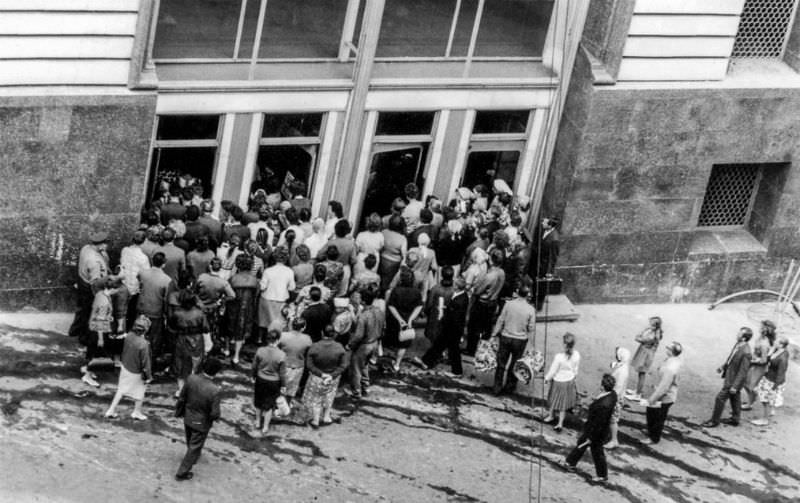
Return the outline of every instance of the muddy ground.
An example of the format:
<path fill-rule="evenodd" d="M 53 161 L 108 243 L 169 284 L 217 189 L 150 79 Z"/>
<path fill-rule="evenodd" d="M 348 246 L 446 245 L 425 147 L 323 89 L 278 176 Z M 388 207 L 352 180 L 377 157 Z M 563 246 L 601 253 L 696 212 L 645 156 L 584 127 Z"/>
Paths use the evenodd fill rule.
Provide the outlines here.
<path fill-rule="evenodd" d="M 578 387 L 587 402 L 616 345 L 624 344 L 634 350 L 633 335 L 645 325 L 648 314 L 662 315 L 667 339 L 682 341 L 686 354 L 679 401 L 673 408 L 662 443 L 652 447 L 641 444 L 644 415 L 640 406 L 624 410 L 621 426 L 621 448 L 609 454 L 610 481 L 605 487 L 590 484 L 593 469 L 588 452 L 575 475 L 563 472 L 556 466 L 576 440 L 581 418 L 572 416 L 561 434 L 537 420 L 534 411 L 542 394 L 541 380 L 512 397 L 495 398 L 484 390 L 491 376 L 472 374 L 456 380 L 439 371 L 424 371 L 406 364 L 400 374 L 377 373 L 370 395 L 357 404 L 344 396 L 336 398 L 337 423 L 317 430 L 289 422 L 276 423 L 266 439 L 250 438 L 253 419 L 250 385 L 244 373 L 228 369 L 218 379 L 224 388 L 223 419 L 214 427 L 192 481 L 179 483 L 172 478 L 184 451 L 182 423 L 173 417 L 175 383 L 165 382 L 150 386 L 144 408 L 150 419 L 141 423 L 128 418 L 132 403 L 122 402 L 119 420 L 107 421 L 101 416 L 113 396 L 116 377 L 111 366 L 99 367 L 100 389 L 89 388 L 79 380 L 80 347 L 65 335 L 70 315 L 0 314 L 0 501 L 86 502 L 101 501 L 248 501 L 256 498 L 283 501 L 444 501 L 685 502 L 800 501 L 800 390 L 800 373 L 796 362 L 791 363 L 786 403 L 768 428 L 744 425 L 705 430 L 698 425 L 707 419 L 720 380 L 713 371 L 726 357 L 738 326 L 756 326 L 751 305 L 729 305 L 710 312 L 702 305 L 663 306 L 577 306 L 582 318 L 577 322 L 540 325 L 536 344 L 553 354 L 565 329 L 576 334 L 583 359 Z"/>

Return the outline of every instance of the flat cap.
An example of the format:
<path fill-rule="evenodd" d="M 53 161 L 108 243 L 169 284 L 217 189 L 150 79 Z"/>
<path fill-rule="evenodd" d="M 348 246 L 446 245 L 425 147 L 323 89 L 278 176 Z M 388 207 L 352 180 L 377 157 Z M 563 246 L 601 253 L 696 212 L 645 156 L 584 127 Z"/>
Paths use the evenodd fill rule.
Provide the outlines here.
<path fill-rule="evenodd" d="M 108 232 L 98 231 L 100 232 L 95 232 L 89 235 L 89 241 L 93 244 L 97 244 L 104 243 L 108 241 Z"/>

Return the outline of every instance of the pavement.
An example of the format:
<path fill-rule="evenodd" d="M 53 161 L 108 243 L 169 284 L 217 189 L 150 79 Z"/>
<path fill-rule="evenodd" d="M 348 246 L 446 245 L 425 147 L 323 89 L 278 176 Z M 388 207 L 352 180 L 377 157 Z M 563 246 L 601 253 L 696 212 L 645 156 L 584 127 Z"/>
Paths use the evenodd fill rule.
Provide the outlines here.
<path fill-rule="evenodd" d="M 184 452 L 182 424 L 173 414 L 175 383 L 165 382 L 149 386 L 145 404 L 146 422 L 129 419 L 132 403 L 122 401 L 119 420 L 107 421 L 101 416 L 113 397 L 116 376 L 111 365 L 98 369 L 101 388 L 89 388 L 79 380 L 80 347 L 65 334 L 72 317 L 70 313 L 0 313 L 0 501 L 92 502 L 112 498 L 116 501 L 239 501 L 264 497 L 286 501 L 412 501 L 715 502 L 800 502 L 800 407 L 800 374 L 796 357 L 790 364 L 784 405 L 767 428 L 747 423 L 755 414 L 746 412 L 742 426 L 705 429 L 698 426 L 707 419 L 722 381 L 713 370 L 725 360 L 740 325 L 757 329 L 760 318 L 774 317 L 769 306 L 757 304 L 725 304 L 709 312 L 707 305 L 671 304 L 667 305 L 578 305 L 579 321 L 537 324 L 536 346 L 550 357 L 558 350 L 563 332 L 575 333 L 582 361 L 578 383 L 584 407 L 598 390 L 599 379 L 619 344 L 635 350 L 634 335 L 646 326 L 648 316 L 661 315 L 666 340 L 678 340 L 685 349 L 678 401 L 671 410 L 663 441 L 654 447 L 642 444 L 645 411 L 635 404 L 623 411 L 620 434 L 621 447 L 609 453 L 610 479 L 606 485 L 592 485 L 593 467 L 588 452 L 573 475 L 558 469 L 558 464 L 576 441 L 582 422 L 580 416 L 570 416 L 561 434 L 538 421 L 544 386 L 539 378 L 512 396 L 494 397 L 485 388 L 492 375 L 477 374 L 468 366 L 464 378 L 449 377 L 444 366 L 428 372 L 406 363 L 399 374 L 377 370 L 370 394 L 358 403 L 342 395 L 335 403 L 337 423 L 317 430 L 287 421 L 274 424 L 268 437 L 256 440 L 249 435 L 253 421 L 252 388 L 244 372 L 226 368 L 219 380 L 224 389 L 222 420 L 215 425 L 191 482 L 176 482 L 172 477 Z M 786 317 L 781 325 L 793 336 L 798 319 Z M 411 353 L 426 349 L 421 335 Z"/>

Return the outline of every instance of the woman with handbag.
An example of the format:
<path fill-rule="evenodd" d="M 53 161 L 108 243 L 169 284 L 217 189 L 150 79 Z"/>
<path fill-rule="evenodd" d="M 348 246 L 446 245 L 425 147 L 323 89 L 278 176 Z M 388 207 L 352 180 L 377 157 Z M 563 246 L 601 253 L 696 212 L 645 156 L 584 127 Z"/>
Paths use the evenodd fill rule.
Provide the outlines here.
<path fill-rule="evenodd" d="M 386 333 L 389 341 L 397 341 L 397 352 L 393 368 L 395 372 L 399 371 L 400 365 L 407 350 L 412 344 L 415 337 L 415 331 L 412 324 L 420 314 L 424 305 L 420 290 L 414 287 L 414 274 L 409 270 L 402 270 L 400 274 L 398 285 L 392 289 L 387 303 L 387 307 L 390 315 L 387 316 Z"/>

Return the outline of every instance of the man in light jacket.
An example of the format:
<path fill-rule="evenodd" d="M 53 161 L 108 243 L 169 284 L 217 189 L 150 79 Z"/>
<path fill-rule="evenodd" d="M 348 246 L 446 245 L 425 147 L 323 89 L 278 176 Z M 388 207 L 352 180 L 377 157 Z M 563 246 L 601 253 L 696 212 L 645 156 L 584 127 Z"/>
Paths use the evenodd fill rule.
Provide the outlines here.
<path fill-rule="evenodd" d="M 711 428 L 718 426 L 726 401 L 730 400 L 732 412 L 731 418 L 721 421 L 734 427 L 739 425 L 741 413 L 741 396 L 740 392 L 745 383 L 752 358 L 752 352 L 748 342 L 752 337 L 752 329 L 742 326 L 737 335 L 736 342 L 726 361 L 717 371 L 724 378 L 722 390 L 717 395 L 711 419 L 703 423 L 702 427 Z"/>
<path fill-rule="evenodd" d="M 676 402 L 678 386 L 677 381 L 683 363 L 679 357 L 682 352 L 681 344 L 674 341 L 666 346 L 667 358 L 658 369 L 659 380 L 649 399 L 642 402 L 646 406 L 647 432 L 647 438 L 642 441 L 646 445 L 659 443 L 669 409 Z"/>

